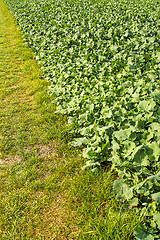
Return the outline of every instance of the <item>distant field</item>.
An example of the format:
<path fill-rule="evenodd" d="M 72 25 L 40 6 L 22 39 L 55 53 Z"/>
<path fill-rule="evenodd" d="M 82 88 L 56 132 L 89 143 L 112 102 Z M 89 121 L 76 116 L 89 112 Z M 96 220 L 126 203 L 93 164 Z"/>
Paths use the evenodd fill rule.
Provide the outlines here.
<path fill-rule="evenodd" d="M 68 115 L 68 123 L 72 126 L 73 146 L 82 148 L 83 157 L 87 159 L 84 168 L 90 168 L 93 172 L 109 164 L 113 170 L 118 173 L 118 177 L 113 184 L 113 191 L 118 201 L 126 203 L 126 207 L 133 208 L 145 221 L 135 229 L 135 237 L 140 240 L 160 239 L 160 140 L 160 80 L 159 75 L 160 71 L 160 42 L 159 15 L 160 5 L 158 0 L 131 0 L 91 1 L 87 0 L 83 1 L 57 0 L 58 1 L 28 0 L 5 0 L 17 23 L 28 45 L 32 50 L 43 72 L 43 77 L 50 82 L 49 93 L 55 97 L 53 101 L 57 106 L 57 113 Z"/>

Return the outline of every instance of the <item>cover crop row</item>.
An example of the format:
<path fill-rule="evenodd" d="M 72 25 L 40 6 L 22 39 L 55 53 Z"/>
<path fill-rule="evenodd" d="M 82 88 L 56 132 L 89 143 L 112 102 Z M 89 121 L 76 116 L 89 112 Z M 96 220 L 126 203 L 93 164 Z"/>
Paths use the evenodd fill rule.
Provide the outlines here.
<path fill-rule="evenodd" d="M 135 238 L 148 240 L 160 239 L 160 125 L 160 82 L 159 78 L 160 62 L 160 55 L 159 48 L 160 44 L 159 15 L 159 0 L 114 0 L 92 1 L 86 0 L 82 1 L 60 0 L 53 1 L 49 0 L 5 0 L 13 14 L 29 45 L 35 54 L 37 60 L 40 64 L 44 73 L 44 77 L 51 82 L 49 93 L 55 96 L 54 102 L 57 106 L 57 112 L 68 115 L 68 122 L 72 125 L 75 138 L 71 145 L 83 147 L 83 156 L 88 159 L 84 168 L 90 167 L 93 171 L 103 163 L 112 162 L 112 168 L 118 172 L 119 179 L 115 180 L 113 190 L 118 201 L 125 202 L 128 207 L 136 210 L 145 221 L 135 229 Z"/>

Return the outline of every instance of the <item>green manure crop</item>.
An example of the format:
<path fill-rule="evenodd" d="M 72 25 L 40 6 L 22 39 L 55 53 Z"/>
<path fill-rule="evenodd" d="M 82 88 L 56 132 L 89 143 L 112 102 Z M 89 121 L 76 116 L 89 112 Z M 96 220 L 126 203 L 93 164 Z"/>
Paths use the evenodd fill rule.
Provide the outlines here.
<path fill-rule="evenodd" d="M 82 148 L 83 157 L 87 159 L 84 169 L 89 167 L 93 171 L 106 164 L 111 164 L 113 170 L 118 173 L 118 178 L 114 181 L 113 188 L 117 200 L 126 203 L 126 207 L 134 209 L 143 220 L 135 229 L 135 238 L 144 240 L 160 239 L 160 136 L 160 59 L 159 0 L 133 0 L 129 1 L 125 0 L 82 1 L 60 0 L 53 1 L 49 0 L 13 0 L 5 0 L 17 21 L 18 26 L 22 31 L 26 41 L 33 52 L 44 73 L 44 77 L 50 81 L 49 93 L 55 96 L 54 102 L 57 106 L 57 112 L 68 115 L 68 123 L 72 126 L 73 146 Z"/>

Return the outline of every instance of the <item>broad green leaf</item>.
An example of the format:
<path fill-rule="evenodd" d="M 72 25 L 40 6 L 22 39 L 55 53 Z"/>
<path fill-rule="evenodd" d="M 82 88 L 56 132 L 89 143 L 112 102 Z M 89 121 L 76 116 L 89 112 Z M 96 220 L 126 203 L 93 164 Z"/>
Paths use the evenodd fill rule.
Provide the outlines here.
<path fill-rule="evenodd" d="M 138 205 L 139 201 L 138 198 L 135 198 L 131 199 L 128 203 L 128 204 L 130 208 Z"/>
<path fill-rule="evenodd" d="M 160 131 L 160 124 L 158 122 L 154 122 L 150 124 L 150 126 L 153 130 L 158 131 Z"/>
<path fill-rule="evenodd" d="M 155 193 L 151 195 L 153 200 L 154 200 L 158 203 L 160 203 L 160 192 L 156 192 L 158 193 Z"/>
<path fill-rule="evenodd" d="M 153 235 L 146 231 L 148 230 L 140 223 L 134 230 L 134 236 L 135 236 L 137 240 L 154 240 L 155 239 Z"/>
<path fill-rule="evenodd" d="M 138 106 L 140 110 L 143 110 L 147 112 L 151 110 L 154 110 L 154 108 L 156 105 L 156 103 L 151 99 L 152 100 L 145 101 L 141 101 Z"/>
<path fill-rule="evenodd" d="M 152 142 L 149 146 L 152 150 L 153 148 L 153 154 L 155 157 L 155 159 L 157 162 L 160 156 L 160 144 L 159 144 L 156 142 Z"/>
<path fill-rule="evenodd" d="M 81 146 L 82 144 L 87 145 L 88 141 L 88 139 L 86 138 L 79 138 L 77 139 L 75 140 L 77 141 L 73 141 L 71 142 L 72 146 L 77 147 Z"/>
<path fill-rule="evenodd" d="M 130 127 L 130 128 L 124 130 L 116 131 L 114 132 L 114 136 L 120 141 L 122 141 L 128 139 L 129 139 L 130 134 L 135 131 L 135 128 L 134 127 Z"/>
<path fill-rule="evenodd" d="M 160 229 L 160 213 L 156 213 L 153 215 L 153 219 L 156 224 L 157 224 L 159 229 Z"/>
<path fill-rule="evenodd" d="M 129 186 L 120 180 L 115 180 L 113 184 L 113 191 L 116 195 L 117 200 L 120 201 L 124 201 L 126 199 L 128 200 L 132 198 L 133 196 L 133 191 L 130 187 L 129 189 Z"/>
<path fill-rule="evenodd" d="M 160 181 L 160 171 L 158 174 L 154 175 L 151 176 L 147 178 L 149 180 L 153 183 L 155 183 L 159 181 Z"/>

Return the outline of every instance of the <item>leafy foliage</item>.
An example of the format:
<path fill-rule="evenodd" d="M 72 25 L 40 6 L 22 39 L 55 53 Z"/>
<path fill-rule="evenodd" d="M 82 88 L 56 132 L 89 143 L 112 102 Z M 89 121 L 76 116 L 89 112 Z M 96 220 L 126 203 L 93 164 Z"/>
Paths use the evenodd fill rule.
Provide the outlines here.
<path fill-rule="evenodd" d="M 86 0 L 82 1 L 60 0 L 53 2 L 49 0 L 25 0 L 19 1 L 5 0 L 13 13 L 19 26 L 22 30 L 28 44 L 33 50 L 46 78 L 51 82 L 49 93 L 55 96 L 54 102 L 57 106 L 57 113 L 68 114 L 68 122 L 72 125 L 75 138 L 72 144 L 83 148 L 83 157 L 89 159 L 84 167 L 91 167 L 93 172 L 101 163 L 112 162 L 112 168 L 118 172 L 119 179 L 115 180 L 113 188 L 117 199 L 122 202 L 126 201 L 126 206 L 134 208 L 145 220 L 144 225 L 140 224 L 135 230 L 135 238 L 140 239 L 153 239 L 160 238 L 159 218 L 160 188 L 160 86 L 159 78 L 160 61 L 159 42 L 159 21 L 158 17 L 159 7 L 158 0 L 139 1 L 135 0 L 127 1 L 128 0 L 94 1 Z"/>

